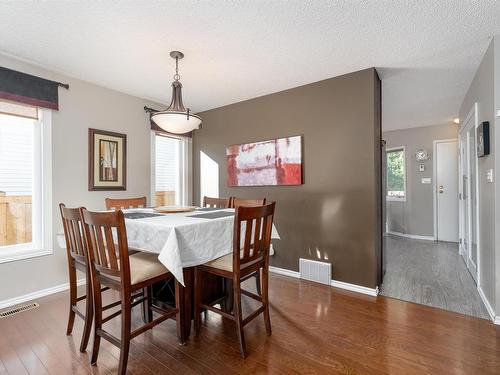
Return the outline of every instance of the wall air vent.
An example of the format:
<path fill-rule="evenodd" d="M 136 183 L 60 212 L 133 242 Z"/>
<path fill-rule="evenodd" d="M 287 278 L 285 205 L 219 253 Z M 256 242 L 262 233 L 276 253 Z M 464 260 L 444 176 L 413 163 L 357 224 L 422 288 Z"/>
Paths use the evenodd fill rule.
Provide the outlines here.
<path fill-rule="evenodd" d="M 2 312 L 0 312 L 0 319 L 9 317 L 10 316 L 29 310 L 39 307 L 39 303 L 34 303 L 22 306 L 21 306 Z"/>
<path fill-rule="evenodd" d="M 318 261 L 299 258 L 299 268 L 300 278 L 321 283 L 325 284 L 330 285 L 332 278 L 332 264 Z"/>

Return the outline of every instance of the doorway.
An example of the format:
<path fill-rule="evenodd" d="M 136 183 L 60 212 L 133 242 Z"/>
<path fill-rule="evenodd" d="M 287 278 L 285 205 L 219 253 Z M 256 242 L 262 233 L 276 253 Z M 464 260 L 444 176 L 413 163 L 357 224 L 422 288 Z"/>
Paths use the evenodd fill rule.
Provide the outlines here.
<path fill-rule="evenodd" d="M 476 103 L 467 117 L 459 133 L 460 150 L 459 155 L 459 163 L 460 179 L 459 190 L 460 214 L 459 229 L 460 233 L 459 246 L 460 255 L 462 256 L 469 271 L 477 284 L 478 282 L 479 243 L 478 232 L 479 228 L 478 217 L 478 180 L 477 175 L 478 163 L 475 145 L 476 145 L 476 129 L 478 125 L 477 105 Z"/>

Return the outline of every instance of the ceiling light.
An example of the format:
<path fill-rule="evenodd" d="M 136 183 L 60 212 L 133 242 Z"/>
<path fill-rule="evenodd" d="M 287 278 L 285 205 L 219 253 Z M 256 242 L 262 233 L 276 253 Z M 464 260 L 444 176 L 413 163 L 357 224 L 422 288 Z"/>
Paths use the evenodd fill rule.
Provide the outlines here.
<path fill-rule="evenodd" d="M 169 107 L 164 111 L 155 112 L 151 116 L 151 120 L 155 122 L 159 127 L 168 132 L 178 134 L 182 134 L 187 133 L 199 128 L 202 121 L 200 117 L 190 112 L 189 108 L 187 109 L 184 107 L 182 99 L 182 86 L 178 72 L 178 61 L 184 57 L 184 53 L 177 51 L 171 51 L 170 56 L 176 60 L 176 71 L 172 85 L 172 98 Z"/>
<path fill-rule="evenodd" d="M 460 122 L 459 118 L 457 117 L 458 118 L 454 118 L 453 121 L 455 124 L 459 124 Z"/>

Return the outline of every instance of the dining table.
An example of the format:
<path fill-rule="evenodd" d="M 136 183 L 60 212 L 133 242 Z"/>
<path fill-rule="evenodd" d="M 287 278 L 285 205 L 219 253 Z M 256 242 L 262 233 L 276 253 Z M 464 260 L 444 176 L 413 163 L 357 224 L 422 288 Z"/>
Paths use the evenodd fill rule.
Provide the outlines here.
<path fill-rule="evenodd" d="M 159 212 L 154 208 L 135 208 L 122 210 L 124 214 L 128 245 L 130 249 L 158 254 L 158 260 L 169 270 L 180 285 L 179 307 L 181 320 L 180 325 L 184 332 L 184 337 L 189 338 L 191 330 L 191 322 L 193 318 L 193 304 L 194 267 L 226 255 L 233 252 L 233 237 L 235 210 L 230 208 L 226 209 L 212 208 L 197 208 L 181 212 Z M 211 301 L 227 296 L 227 282 L 218 277 L 214 277 L 204 281 L 202 296 Z M 58 234 L 58 242 L 61 247 L 65 248 L 64 234 L 61 230 Z M 276 240 L 281 237 L 273 223 L 271 238 Z"/>

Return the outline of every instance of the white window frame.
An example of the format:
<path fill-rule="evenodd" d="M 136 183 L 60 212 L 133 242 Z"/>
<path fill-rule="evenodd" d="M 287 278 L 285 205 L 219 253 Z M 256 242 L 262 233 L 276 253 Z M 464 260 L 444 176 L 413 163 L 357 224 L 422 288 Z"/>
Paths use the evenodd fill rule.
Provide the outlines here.
<path fill-rule="evenodd" d="M 390 196 L 388 194 L 389 191 L 387 187 L 387 176 L 385 181 L 386 187 L 386 199 L 387 201 L 398 202 L 406 202 L 408 194 L 407 189 L 407 159 L 406 148 L 403 144 L 403 146 L 392 147 L 386 149 L 386 160 L 385 164 L 387 169 L 387 153 L 388 153 L 392 151 L 398 151 L 402 150 L 404 155 L 404 197 L 400 197 Z M 385 171 L 386 176 L 387 175 L 387 171 Z"/>
<path fill-rule="evenodd" d="M 178 137 L 171 135 L 157 134 L 157 131 L 151 131 L 151 187 L 150 198 L 151 206 L 156 206 L 155 195 L 156 197 L 156 136 L 161 136 L 168 137 L 180 140 L 179 157 L 179 177 L 177 182 L 176 191 L 180 194 L 176 194 L 176 205 L 188 205 L 191 203 L 190 194 L 190 182 L 191 178 L 190 174 L 191 168 L 191 139 L 186 137 Z"/>
<path fill-rule="evenodd" d="M 4 263 L 53 254 L 52 233 L 52 140 L 51 132 L 52 114 L 50 110 L 42 109 L 38 112 L 40 117 L 35 125 L 34 138 L 34 154 L 33 177 L 34 184 L 32 195 L 32 242 L 20 244 L 4 246 L 0 247 L 0 263 Z"/>

